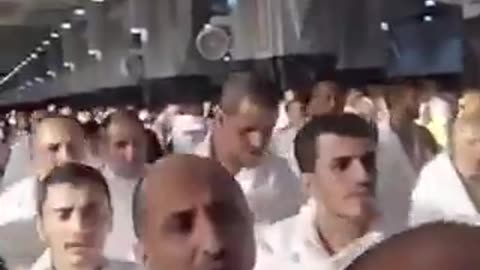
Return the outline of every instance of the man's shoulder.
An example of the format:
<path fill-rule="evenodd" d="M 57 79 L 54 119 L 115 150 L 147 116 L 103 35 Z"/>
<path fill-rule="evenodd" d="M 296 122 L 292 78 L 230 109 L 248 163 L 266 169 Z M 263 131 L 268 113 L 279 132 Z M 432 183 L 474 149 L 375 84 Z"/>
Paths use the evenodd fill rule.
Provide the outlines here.
<path fill-rule="evenodd" d="M 258 250 L 273 254 L 284 251 L 290 247 L 295 234 L 295 229 L 297 225 L 298 219 L 298 215 L 296 215 L 291 217 L 281 220 L 270 225 L 265 226 L 257 228 L 257 240 Z"/>

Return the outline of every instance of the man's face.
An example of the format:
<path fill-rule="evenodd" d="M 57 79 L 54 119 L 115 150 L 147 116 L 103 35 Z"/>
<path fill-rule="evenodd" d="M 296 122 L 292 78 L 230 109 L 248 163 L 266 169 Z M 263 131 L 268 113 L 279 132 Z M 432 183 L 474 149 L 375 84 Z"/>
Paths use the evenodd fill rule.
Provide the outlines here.
<path fill-rule="evenodd" d="M 162 269 L 191 270 L 253 270 L 255 259 L 255 247 L 253 233 L 253 223 L 251 215 L 248 210 L 246 202 L 240 202 L 239 198 L 220 185 L 206 187 L 203 180 L 201 185 L 196 181 L 185 181 L 180 177 L 175 180 L 175 184 L 162 186 L 163 192 L 147 200 L 149 205 L 145 215 L 145 233 L 144 237 L 145 263 L 146 267 L 151 270 Z"/>
<path fill-rule="evenodd" d="M 328 81 L 318 83 L 313 89 L 311 99 L 307 107 L 308 114 L 311 116 L 319 116 L 332 113 L 339 113 L 343 112 L 344 107 L 345 103 L 345 94 L 339 87 L 336 83 Z"/>
<path fill-rule="evenodd" d="M 290 120 L 294 123 L 299 123 L 304 122 L 307 117 L 306 114 L 306 105 L 301 102 L 297 100 L 290 102 L 287 107 L 287 113 Z"/>
<path fill-rule="evenodd" d="M 315 172 L 311 177 L 308 184 L 310 195 L 323 205 L 325 206 L 327 213 L 337 216 L 349 218 L 365 218 L 374 213 L 375 208 L 374 199 L 374 193 L 376 178 L 374 143 L 370 139 L 346 137 L 329 134 L 318 136 L 317 143 L 317 159 L 315 165 Z"/>
<path fill-rule="evenodd" d="M 240 104 L 236 113 L 232 114 L 223 114 L 219 124 L 224 132 L 222 134 L 223 139 L 228 141 L 230 147 L 230 153 L 235 156 L 239 163 L 244 167 L 254 167 L 259 165 L 264 155 L 271 138 L 272 131 L 275 125 L 279 110 L 267 108 L 257 105 L 245 98 Z"/>
<path fill-rule="evenodd" d="M 116 175 L 127 178 L 132 178 L 139 177 L 145 165 L 147 156 L 147 143 L 145 131 L 141 125 L 126 121 L 118 123 L 112 123 L 106 131 L 107 160 L 110 168 Z"/>
<path fill-rule="evenodd" d="M 400 103 L 399 105 L 403 106 L 403 110 L 413 119 L 417 119 L 420 115 L 420 106 L 422 102 L 425 97 L 422 93 L 421 90 L 410 87 L 411 88 L 406 88 L 403 94 L 403 98 Z"/>
<path fill-rule="evenodd" d="M 79 161 L 83 161 L 86 155 L 85 148 L 86 147 L 83 132 L 80 126 L 71 120 L 65 119 L 47 119 L 38 127 L 34 142 L 35 148 L 34 156 L 40 174 L 41 174 L 50 170 L 54 167 L 67 162 Z"/>
<path fill-rule="evenodd" d="M 102 188 L 94 184 L 88 184 L 74 185 L 66 183 L 54 184 L 48 187 L 46 199 L 42 208 L 43 214 L 39 219 L 39 232 L 43 239 L 50 249 L 54 260 L 58 263 L 64 264 L 61 267 L 81 267 L 85 269 L 91 269 L 98 268 L 102 262 L 104 242 L 111 229 L 111 224 L 112 214 L 107 197 Z"/>

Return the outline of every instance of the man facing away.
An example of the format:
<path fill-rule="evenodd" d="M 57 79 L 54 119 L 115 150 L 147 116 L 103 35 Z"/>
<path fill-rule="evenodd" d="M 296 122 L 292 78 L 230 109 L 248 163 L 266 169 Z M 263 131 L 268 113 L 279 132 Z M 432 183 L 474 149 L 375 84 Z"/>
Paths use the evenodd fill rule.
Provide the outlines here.
<path fill-rule="evenodd" d="M 184 155 L 172 155 L 159 161 L 148 169 L 145 179 L 137 186 L 133 203 L 133 218 L 135 230 L 139 243 L 136 250 L 138 260 L 146 270 L 160 270 L 164 269 L 187 270 L 213 270 L 218 269 L 241 270 L 252 270 L 255 260 L 255 249 L 253 229 L 253 216 L 249 210 L 248 205 L 239 185 L 223 167 L 215 161 L 194 156 Z"/>
<path fill-rule="evenodd" d="M 455 120 L 452 135 L 452 147 L 451 151 L 442 153 L 424 167 L 419 177 L 417 186 L 414 190 L 411 198 L 412 204 L 409 220 L 410 225 L 417 225 L 421 223 L 445 219 L 467 218 L 477 220 L 480 224 L 480 153 L 480 118 L 475 115 L 465 115 Z"/>
<path fill-rule="evenodd" d="M 259 232 L 257 243 L 259 252 L 256 269 L 260 270 L 271 269 L 280 269 L 289 265 L 288 269 L 320 269 L 335 270 L 344 269 L 353 259 L 382 238 L 382 233 L 375 228 L 376 222 L 375 186 L 376 180 L 374 131 L 368 123 L 358 116 L 350 114 L 328 115 L 313 118 L 299 132 L 295 140 L 295 154 L 302 172 L 304 184 L 310 198 L 309 202 L 302 207 L 299 214 L 276 223 Z"/>
<path fill-rule="evenodd" d="M 0 244 L 0 253 L 4 255 L 7 262 L 13 267 L 30 265 L 43 251 L 43 246 L 39 243 L 38 238 L 35 234 L 34 218 L 36 214 L 35 204 L 36 200 L 36 196 L 35 189 L 38 182 L 47 172 L 56 166 L 71 161 L 82 161 L 86 158 L 83 131 L 79 124 L 73 119 L 61 116 L 52 116 L 44 119 L 36 125 L 33 135 L 33 155 L 35 174 L 19 181 L 3 192 L 0 196 L 0 203 L 2 210 L 2 214 L 0 220 L 0 237 L 2 240 Z M 25 243 L 30 243 L 26 247 Z"/>
<path fill-rule="evenodd" d="M 87 270 L 110 269 L 134 269 L 134 264 L 123 263 L 110 261 L 104 257 L 104 245 L 108 234 L 112 229 L 112 219 L 113 211 L 109 189 L 105 179 L 98 171 L 90 167 L 75 163 L 68 163 L 53 169 L 39 184 L 37 190 L 37 232 L 48 248 L 48 259 L 42 264 L 35 265 L 31 270 Z"/>
<path fill-rule="evenodd" d="M 216 113 L 211 134 L 198 147 L 194 154 L 206 157 L 210 157 L 220 162 L 235 178 L 239 183 L 255 216 L 256 223 L 271 223 L 296 214 L 303 199 L 303 195 L 300 190 L 300 182 L 290 168 L 286 160 L 268 153 L 267 150 L 278 114 L 279 90 L 270 82 L 253 73 L 247 72 L 238 72 L 230 74 L 223 87 L 219 107 Z"/>

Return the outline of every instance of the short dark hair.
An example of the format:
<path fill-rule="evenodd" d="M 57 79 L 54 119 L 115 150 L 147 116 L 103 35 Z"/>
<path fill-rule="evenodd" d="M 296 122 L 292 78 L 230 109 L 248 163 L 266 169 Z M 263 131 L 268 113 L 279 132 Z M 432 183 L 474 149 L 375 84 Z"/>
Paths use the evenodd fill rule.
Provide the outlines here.
<path fill-rule="evenodd" d="M 421 81 L 417 79 L 412 79 L 404 78 L 402 79 L 397 79 L 390 82 L 390 85 L 387 86 L 384 95 L 386 104 L 388 109 L 393 108 L 403 96 L 406 88 L 411 88 L 420 91 L 424 86 Z"/>
<path fill-rule="evenodd" d="M 283 96 L 279 87 L 265 77 L 253 72 L 234 72 L 229 74 L 227 79 L 223 86 L 219 105 L 224 112 L 232 114 L 236 113 L 240 102 L 247 98 L 257 105 L 260 105 L 270 109 L 277 109 L 280 102 Z"/>
<path fill-rule="evenodd" d="M 101 125 L 104 130 L 108 129 L 112 123 L 113 123 L 118 119 L 124 119 L 137 123 L 143 127 L 142 123 L 135 112 L 136 111 L 126 110 L 118 110 L 108 115 L 104 120 Z"/>
<path fill-rule="evenodd" d="M 110 208 L 112 208 L 110 191 L 105 178 L 100 172 L 92 167 L 78 163 L 70 163 L 66 163 L 56 167 L 50 171 L 48 175 L 38 181 L 36 190 L 37 194 L 36 206 L 38 215 L 43 216 L 43 207 L 48 195 L 48 187 L 57 184 L 67 183 L 76 186 L 87 184 L 93 184 L 99 186 L 105 194 Z"/>
<path fill-rule="evenodd" d="M 144 220 L 145 211 L 146 205 L 146 200 L 144 192 L 144 179 L 142 178 L 137 183 L 134 190 L 132 202 L 132 215 L 133 227 L 135 235 L 139 240 L 142 234 L 141 232 Z"/>
<path fill-rule="evenodd" d="M 317 147 L 317 139 L 320 135 L 327 134 L 332 134 L 342 136 L 358 138 L 368 138 L 374 141 L 375 135 L 374 131 L 371 125 L 368 124 L 367 121 L 356 115 L 348 113 L 338 115 L 336 114 L 330 114 L 314 117 L 299 131 L 294 140 L 294 154 L 300 169 L 302 173 L 313 173 L 315 169 L 315 162 L 319 153 L 316 152 Z"/>

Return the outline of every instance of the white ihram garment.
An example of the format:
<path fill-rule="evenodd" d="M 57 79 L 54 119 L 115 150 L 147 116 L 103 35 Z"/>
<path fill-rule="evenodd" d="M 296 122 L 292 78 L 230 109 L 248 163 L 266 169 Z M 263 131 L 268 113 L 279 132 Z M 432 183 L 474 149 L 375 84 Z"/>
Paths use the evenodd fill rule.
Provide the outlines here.
<path fill-rule="evenodd" d="M 208 128 L 206 119 L 200 116 L 184 115 L 177 115 L 172 118 L 172 137 L 173 149 L 175 153 L 184 154 L 190 154 L 194 152 L 196 147 L 204 140 L 208 132 Z"/>
<path fill-rule="evenodd" d="M 409 226 L 416 226 L 425 223 L 441 220 L 450 220 L 467 221 L 470 223 L 480 224 L 480 216 L 468 194 L 464 185 L 453 164 L 451 159 L 447 153 L 443 153 L 436 156 L 437 157 L 424 167 L 419 177 L 417 185 L 412 194 L 412 205 L 409 217 Z"/>
<path fill-rule="evenodd" d="M 378 172 L 377 185 L 377 194 L 378 204 L 382 217 L 383 227 L 387 235 L 398 233 L 406 229 L 408 221 L 408 214 L 410 206 L 410 197 L 416 183 L 417 173 L 408 156 L 404 150 L 399 138 L 395 132 L 390 127 L 389 123 L 384 123 L 379 126 L 379 141 L 377 151 L 377 168 Z"/>
<path fill-rule="evenodd" d="M 340 270 L 344 269 L 369 248 L 383 239 L 383 234 L 376 231 L 372 231 L 351 243 L 341 251 L 331 256 L 320 239 L 314 224 L 315 210 L 315 202 L 311 199 L 309 203 L 302 207 L 299 214 L 259 230 L 257 234 L 257 262 L 255 270 L 283 269 L 308 270 Z"/>
<path fill-rule="evenodd" d="M 5 260 L 9 269 L 21 267 L 29 267 L 43 251 L 44 247 L 37 234 L 35 221 L 36 211 L 36 189 L 37 177 L 28 177 L 16 182 L 6 189 L 0 196 L 0 205 L 1 209 L 0 222 L 0 253 Z"/>
<path fill-rule="evenodd" d="M 296 136 L 298 132 L 298 129 L 294 127 L 288 127 L 284 129 L 276 130 L 272 136 L 271 143 L 270 147 L 273 153 L 287 160 L 293 172 L 300 178 L 301 176 L 300 170 L 294 154 L 294 141 Z"/>
<path fill-rule="evenodd" d="M 304 196 L 301 191 L 300 182 L 297 176 L 293 173 L 285 159 L 272 155 L 267 155 L 259 166 L 252 168 L 243 168 L 235 176 L 243 191 L 246 197 L 250 207 L 255 216 L 255 220 L 257 224 L 269 224 L 297 214 L 300 207 L 304 200 Z M 195 154 L 200 156 L 207 157 L 211 157 L 211 136 L 208 135 L 205 140 L 196 149 Z"/>

